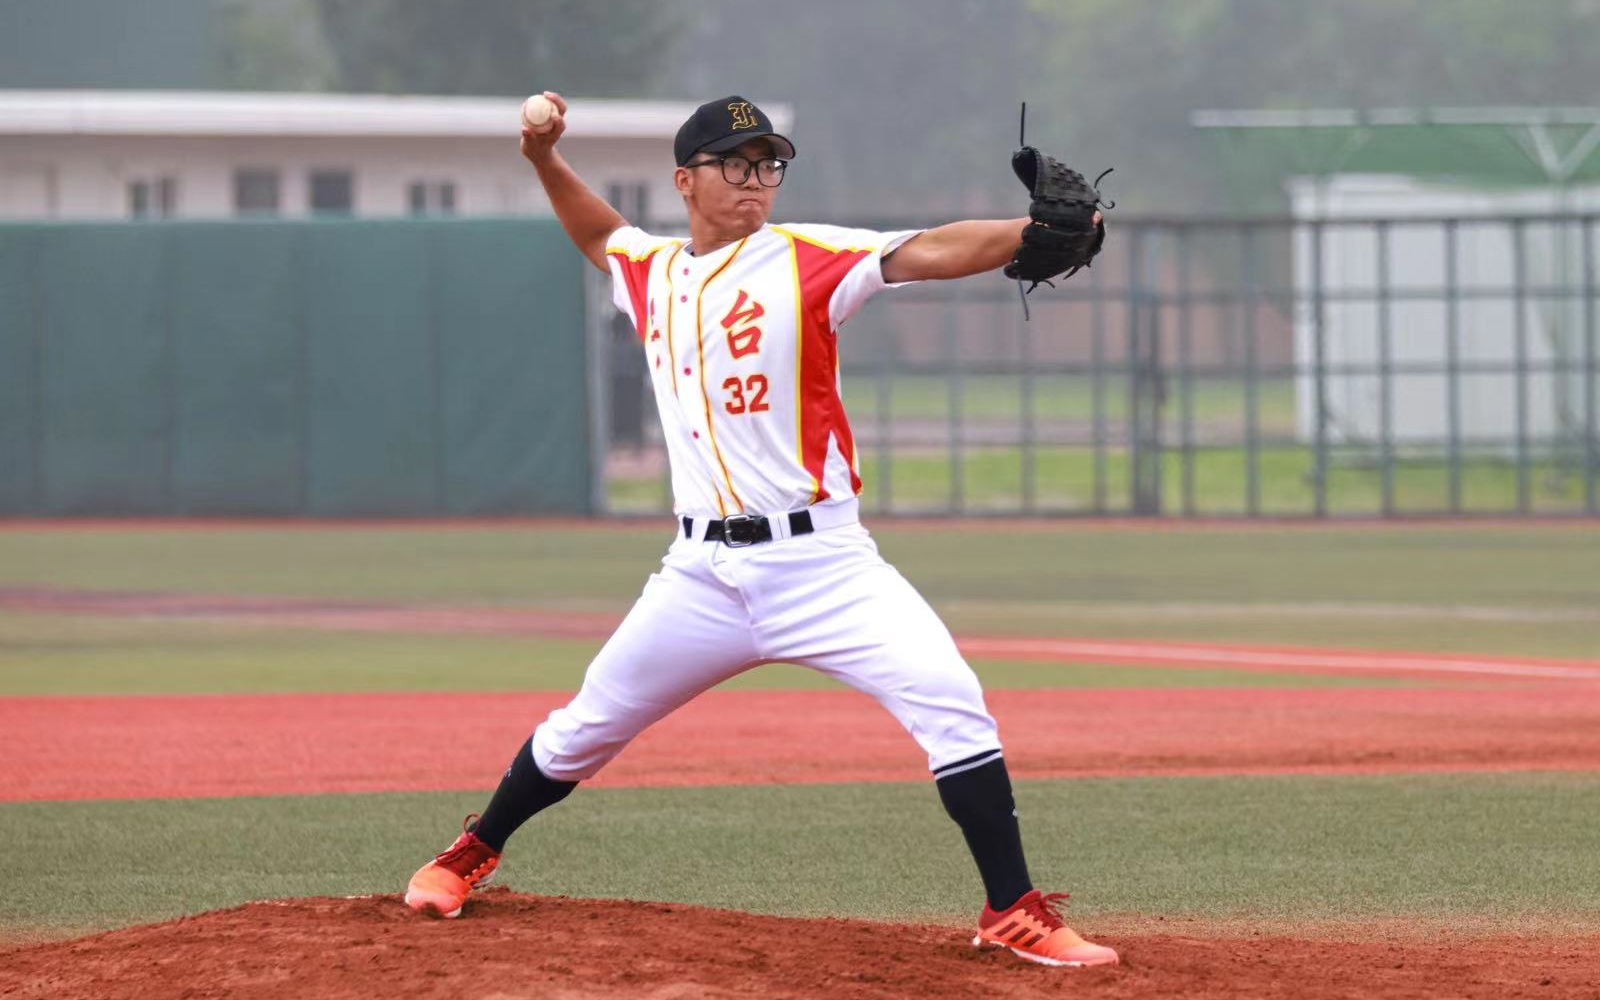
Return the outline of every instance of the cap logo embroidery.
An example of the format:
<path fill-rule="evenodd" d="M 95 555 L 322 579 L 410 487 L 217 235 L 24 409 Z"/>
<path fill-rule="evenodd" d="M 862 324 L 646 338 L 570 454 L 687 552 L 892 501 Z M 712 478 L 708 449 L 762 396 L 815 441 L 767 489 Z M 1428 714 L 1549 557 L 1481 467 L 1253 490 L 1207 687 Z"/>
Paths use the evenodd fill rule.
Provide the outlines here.
<path fill-rule="evenodd" d="M 755 115 L 755 110 L 749 102 L 734 102 L 727 106 L 732 115 L 732 130 L 738 130 L 757 127 L 759 123 Z"/>

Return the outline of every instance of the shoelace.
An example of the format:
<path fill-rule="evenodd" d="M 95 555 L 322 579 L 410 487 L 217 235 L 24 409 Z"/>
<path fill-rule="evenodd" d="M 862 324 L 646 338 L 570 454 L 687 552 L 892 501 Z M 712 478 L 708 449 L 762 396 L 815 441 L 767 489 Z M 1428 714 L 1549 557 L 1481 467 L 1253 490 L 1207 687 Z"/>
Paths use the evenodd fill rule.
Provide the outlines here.
<path fill-rule="evenodd" d="M 478 816 L 473 814 L 467 817 L 463 824 L 463 836 L 445 852 L 436 857 L 436 863 L 449 869 L 468 881 L 476 881 L 485 865 L 497 858 L 497 853 L 473 834 Z"/>
<path fill-rule="evenodd" d="M 1066 925 L 1061 913 L 1070 897 L 1069 893 L 1047 893 L 1025 905 L 1024 909 L 1038 920 L 1048 929 L 1053 931 Z"/>

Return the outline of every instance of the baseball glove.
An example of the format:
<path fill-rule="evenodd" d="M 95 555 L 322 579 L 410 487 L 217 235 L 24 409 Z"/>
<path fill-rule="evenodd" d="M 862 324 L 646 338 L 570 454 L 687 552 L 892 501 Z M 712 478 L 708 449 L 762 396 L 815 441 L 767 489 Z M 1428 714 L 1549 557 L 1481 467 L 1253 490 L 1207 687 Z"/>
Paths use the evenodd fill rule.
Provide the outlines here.
<path fill-rule="evenodd" d="M 1100 252 L 1105 236 L 1105 224 L 1094 222 L 1094 215 L 1103 202 L 1096 185 L 1111 171 L 1104 172 L 1091 186 L 1082 175 L 1031 146 L 1022 146 L 1012 155 L 1013 170 L 1030 193 L 1029 224 L 1023 230 L 1021 243 L 1003 272 L 1008 278 L 1031 282 L 1027 292 L 1057 276 L 1070 277 L 1082 268 L 1090 266 L 1095 255 Z"/>

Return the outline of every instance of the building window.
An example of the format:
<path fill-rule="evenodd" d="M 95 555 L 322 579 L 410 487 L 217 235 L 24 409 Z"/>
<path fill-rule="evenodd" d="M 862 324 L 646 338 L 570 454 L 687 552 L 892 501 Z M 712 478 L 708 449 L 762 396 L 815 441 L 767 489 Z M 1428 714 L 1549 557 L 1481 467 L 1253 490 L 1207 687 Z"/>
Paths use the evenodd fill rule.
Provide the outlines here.
<path fill-rule="evenodd" d="M 234 172 L 234 207 L 237 215 L 276 215 L 280 210 L 280 176 L 278 170 L 267 168 L 243 168 Z"/>
<path fill-rule="evenodd" d="M 615 182 L 607 186 L 607 201 L 632 225 L 648 229 L 649 204 L 648 187 L 645 183 L 629 183 Z"/>
<path fill-rule="evenodd" d="M 353 209 L 353 176 L 349 170 L 323 170 L 310 173 L 310 210 L 314 213 L 339 214 L 350 214 Z"/>
<path fill-rule="evenodd" d="M 457 204 L 457 186 L 451 181 L 418 181 L 410 184 L 408 190 L 408 200 L 411 215 L 455 215 Z"/>
<path fill-rule="evenodd" d="M 128 213 L 131 218 L 168 218 L 176 215 L 177 190 L 176 180 L 170 176 L 130 181 L 127 186 Z"/>

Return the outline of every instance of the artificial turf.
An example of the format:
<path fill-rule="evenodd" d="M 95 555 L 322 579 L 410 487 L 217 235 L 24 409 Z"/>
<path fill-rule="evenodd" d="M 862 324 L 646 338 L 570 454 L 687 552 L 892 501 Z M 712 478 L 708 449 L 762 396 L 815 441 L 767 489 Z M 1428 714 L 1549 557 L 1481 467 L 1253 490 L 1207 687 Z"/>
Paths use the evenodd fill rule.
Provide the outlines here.
<path fill-rule="evenodd" d="M 942 531 L 889 524 L 873 528 L 883 551 L 930 600 L 956 632 L 1151 638 L 1412 649 L 1500 655 L 1600 658 L 1600 533 L 1569 526 L 1401 526 L 1317 528 L 1098 530 L 1045 523 L 989 529 L 981 521 Z M 406 604 L 492 605 L 623 614 L 671 538 L 660 525 L 615 524 L 582 527 L 408 530 L 366 526 L 340 530 L 283 528 L 0 532 L 0 587 L 211 593 Z"/>
<path fill-rule="evenodd" d="M 1131 914 L 1272 923 L 1407 918 L 1426 924 L 1517 930 L 1600 927 L 1600 774 L 1512 773 L 1504 774 L 1083 779 L 1018 782 L 1017 796 L 1035 882 L 1073 893 L 1073 913 L 1086 925 Z M 931 785 L 917 784 L 586 790 L 536 820 L 513 840 L 500 880 L 526 892 L 682 901 L 778 914 L 859 916 L 957 923 L 971 919 L 982 897 L 958 832 L 943 815 Z M 461 815 L 482 807 L 485 794 L 443 793 L 234 799 L 16 803 L 0 805 L 0 878 L 0 926 L 7 933 L 65 933 L 151 921 L 255 899 L 398 892 L 413 869 L 452 838 Z"/>
<path fill-rule="evenodd" d="M 575 691 L 600 640 L 390 633 L 351 633 L 236 625 L 185 619 L 153 621 L 0 613 L 0 695 L 63 695 L 424 691 Z M 1367 675 L 1282 674 L 1243 670 L 986 660 L 978 659 L 972 665 L 987 688 L 1284 687 L 1363 686 L 1418 683 Z M 785 663 L 757 668 L 724 684 L 731 689 L 806 689 L 842 686 L 814 671 Z"/>

